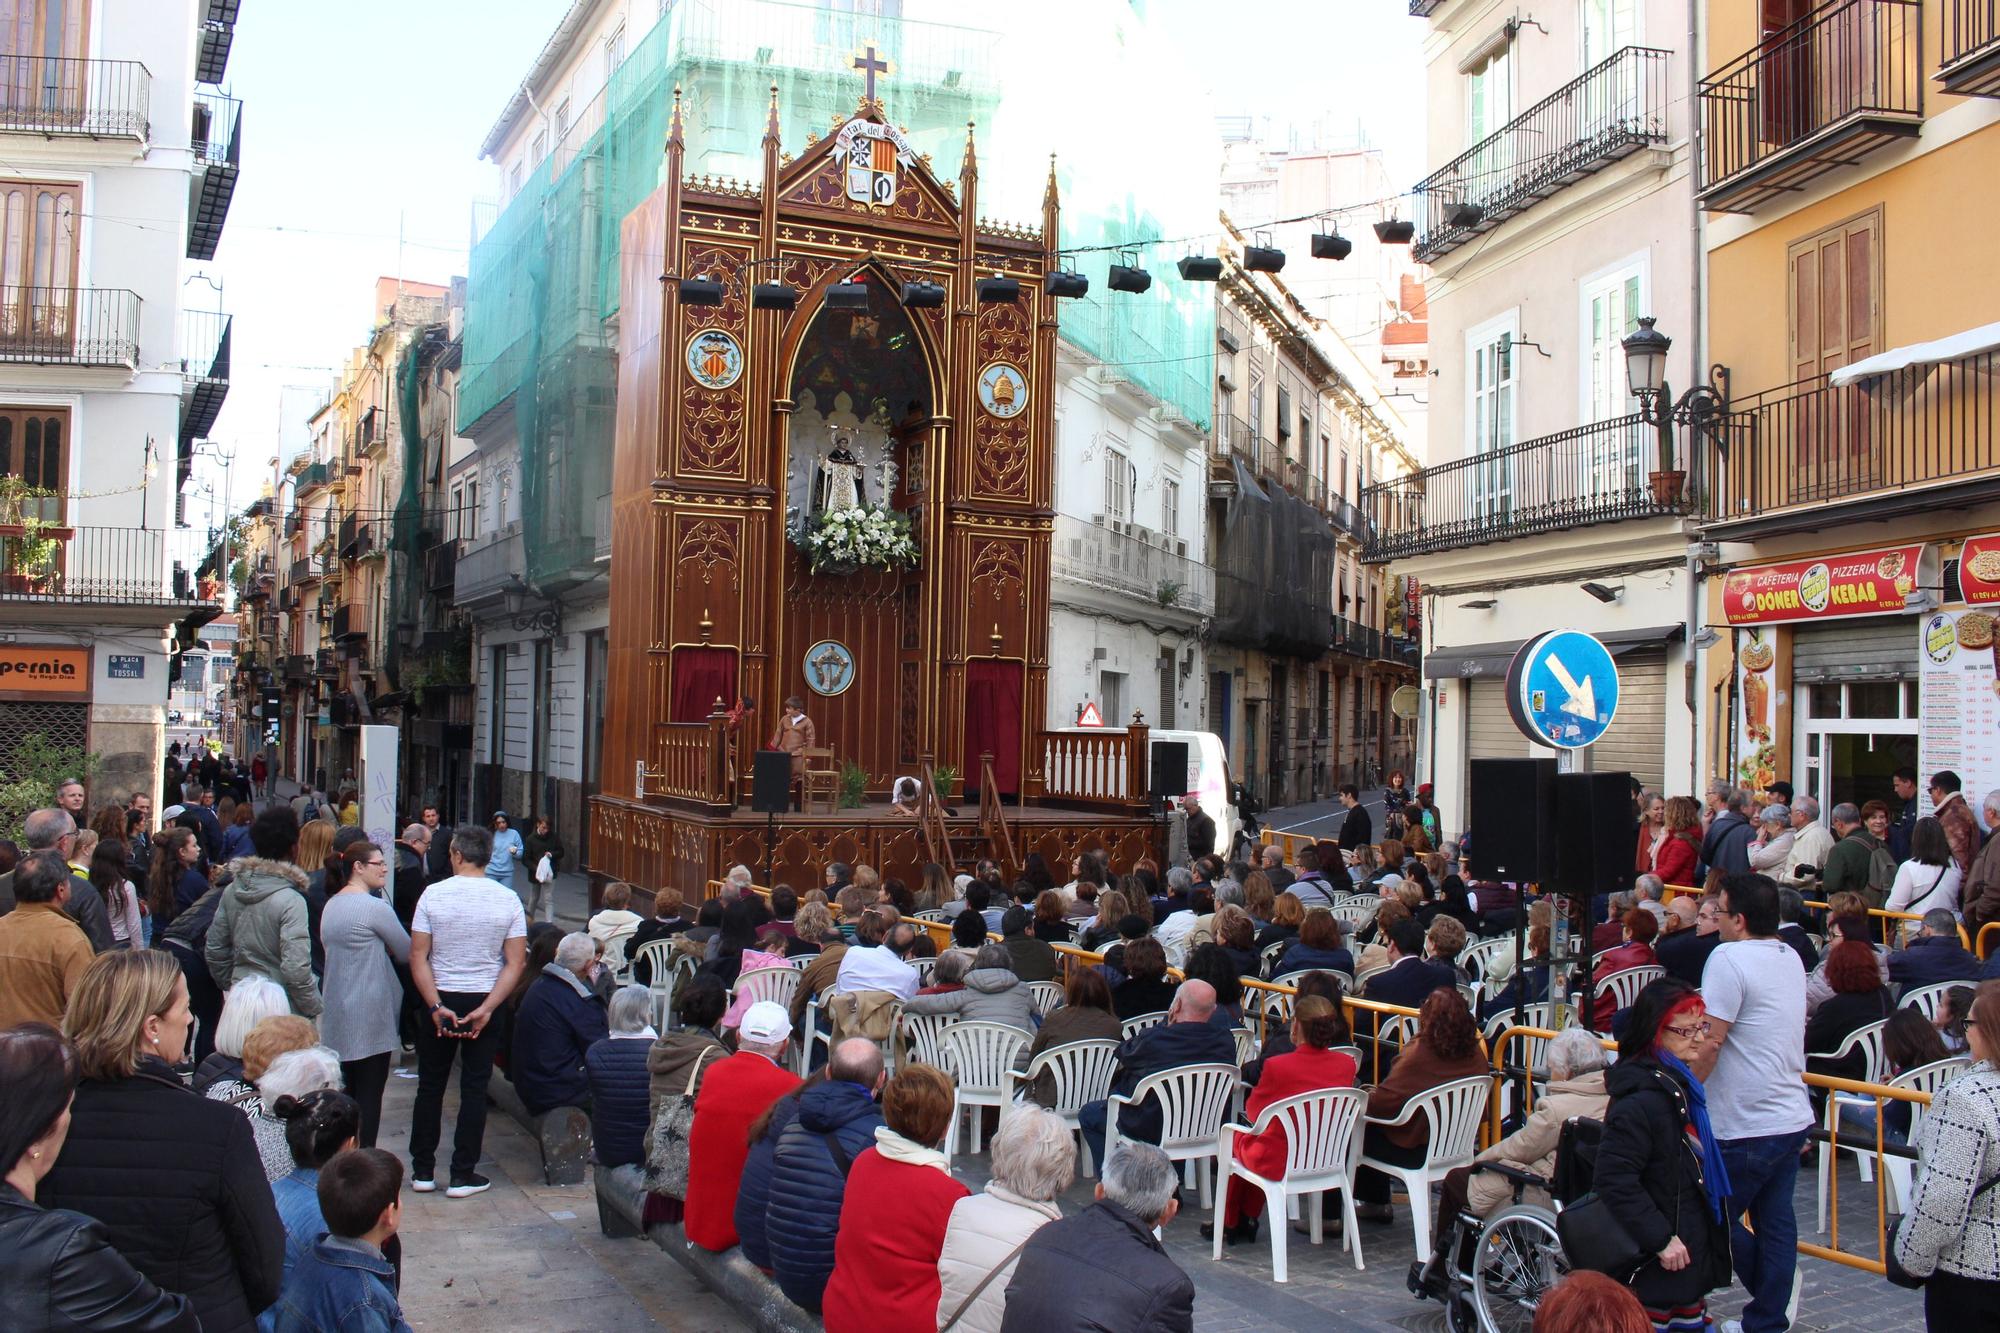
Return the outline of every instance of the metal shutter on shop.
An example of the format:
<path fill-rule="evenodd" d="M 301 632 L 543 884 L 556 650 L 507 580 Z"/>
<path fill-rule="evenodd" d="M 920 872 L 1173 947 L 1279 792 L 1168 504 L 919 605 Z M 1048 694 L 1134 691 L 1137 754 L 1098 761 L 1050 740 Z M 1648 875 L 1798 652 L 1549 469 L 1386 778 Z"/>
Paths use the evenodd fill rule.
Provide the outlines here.
<path fill-rule="evenodd" d="M 1506 702 L 1505 681 L 1495 679 L 1465 681 L 1467 714 L 1467 755 L 1469 759 L 1526 757 L 1531 753 L 1528 741 L 1514 724 Z"/>
<path fill-rule="evenodd" d="M 1663 779 L 1666 678 L 1666 654 L 1664 648 L 1636 650 L 1617 657 L 1619 705 L 1612 725 L 1591 748 L 1590 768 L 1599 772 L 1629 771 L 1649 789 L 1658 790 Z"/>
<path fill-rule="evenodd" d="M 1919 671 L 1917 617 L 1893 616 L 1802 628 L 1793 634 L 1793 681 L 1802 683 L 1861 680 L 1892 680 L 1916 677 Z"/>

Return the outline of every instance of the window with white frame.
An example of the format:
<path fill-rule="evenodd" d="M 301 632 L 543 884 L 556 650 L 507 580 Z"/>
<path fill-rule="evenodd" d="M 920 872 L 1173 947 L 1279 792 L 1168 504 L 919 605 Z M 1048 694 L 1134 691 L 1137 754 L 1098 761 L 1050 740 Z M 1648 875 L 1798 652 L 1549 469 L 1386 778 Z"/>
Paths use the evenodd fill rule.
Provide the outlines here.
<path fill-rule="evenodd" d="M 627 43 L 625 26 L 621 24 L 607 37 L 605 45 L 605 78 L 607 85 L 611 80 L 612 76 L 625 60 Z"/>
<path fill-rule="evenodd" d="M 1647 308 L 1648 263 L 1643 254 L 1579 282 L 1580 345 L 1582 349 L 1581 420 L 1587 423 L 1608 422 L 1635 413 L 1638 405 L 1629 392 L 1622 340 L 1636 329 L 1638 316 Z M 1633 422 L 1615 430 L 1593 434 L 1591 483 L 1594 492 L 1627 493 L 1638 491 L 1643 481 L 1648 431 L 1641 423 Z"/>
<path fill-rule="evenodd" d="M 1492 456 L 1474 470 L 1473 514 L 1488 518 L 1504 518 L 1512 509 L 1512 459 L 1504 453 L 1515 441 L 1516 413 L 1513 343 L 1518 337 L 1518 310 L 1506 314 L 1466 333 L 1467 399 L 1466 439 L 1470 456 Z"/>
<path fill-rule="evenodd" d="M 554 134 L 555 142 L 559 145 L 566 139 L 569 127 L 570 115 L 570 102 L 565 98 L 555 109 L 553 114 Z"/>
<path fill-rule="evenodd" d="M 1619 50 L 1638 41 L 1639 27 L 1638 0 L 1582 0 L 1582 68 L 1587 71 Z"/>
<path fill-rule="evenodd" d="M 1133 470 L 1127 455 L 1120 449 L 1107 447 L 1104 457 L 1104 512 L 1108 518 L 1121 521 L 1129 519 L 1131 510 Z"/>
<path fill-rule="evenodd" d="M 546 159 L 548 151 L 548 136 L 546 130 L 539 130 L 534 136 L 531 142 L 530 160 L 538 167 Z"/>
<path fill-rule="evenodd" d="M 1180 532 L 1180 508 L 1181 484 L 1177 477 L 1168 474 L 1162 481 L 1162 532 L 1168 540 L 1178 539 Z"/>

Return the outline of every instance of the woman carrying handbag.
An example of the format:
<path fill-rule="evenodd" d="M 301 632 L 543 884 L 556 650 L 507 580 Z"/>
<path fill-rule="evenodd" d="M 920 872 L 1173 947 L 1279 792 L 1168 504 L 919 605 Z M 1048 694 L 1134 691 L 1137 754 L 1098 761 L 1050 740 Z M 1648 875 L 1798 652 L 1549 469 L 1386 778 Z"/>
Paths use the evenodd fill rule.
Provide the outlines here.
<path fill-rule="evenodd" d="M 1655 1329 L 1689 1333 L 1707 1328 L 1706 1295 L 1731 1282 L 1727 1220 L 1729 1186 L 1720 1150 L 1709 1123 L 1703 1086 L 1691 1071 L 1709 1040 L 1710 1026 L 1698 991 L 1676 978 L 1663 978 L 1646 987 L 1636 998 L 1619 1048 L 1620 1058 L 1605 1081 L 1610 1098 L 1591 1194 L 1560 1216 L 1599 1214 L 1595 1240 L 1603 1243 L 1616 1226 L 1628 1241 L 1625 1255 L 1602 1266 L 1633 1289 Z M 1572 1228 L 1562 1228 L 1567 1243 Z"/>

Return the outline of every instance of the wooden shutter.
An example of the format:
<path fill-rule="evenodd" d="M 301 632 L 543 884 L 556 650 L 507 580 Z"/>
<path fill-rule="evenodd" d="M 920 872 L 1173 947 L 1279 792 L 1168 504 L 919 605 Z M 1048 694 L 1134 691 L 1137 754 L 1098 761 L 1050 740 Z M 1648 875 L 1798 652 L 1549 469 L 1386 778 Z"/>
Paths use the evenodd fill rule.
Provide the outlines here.
<path fill-rule="evenodd" d="M 1790 275 L 1790 346 L 1794 380 L 1813 379 L 1881 350 L 1881 212 L 1877 209 L 1792 243 L 1787 252 Z"/>

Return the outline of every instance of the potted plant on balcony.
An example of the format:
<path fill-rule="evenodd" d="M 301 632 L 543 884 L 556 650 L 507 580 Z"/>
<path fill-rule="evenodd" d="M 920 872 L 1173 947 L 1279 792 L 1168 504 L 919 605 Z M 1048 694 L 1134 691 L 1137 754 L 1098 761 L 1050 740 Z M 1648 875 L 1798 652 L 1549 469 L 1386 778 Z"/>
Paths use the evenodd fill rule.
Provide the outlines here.
<path fill-rule="evenodd" d="M 1674 435 L 1671 416 L 1663 412 L 1657 426 L 1658 467 L 1649 473 L 1648 480 L 1653 503 L 1659 508 L 1674 508 L 1678 506 L 1686 480 L 1686 472 L 1674 468 Z M 1668 387 L 1662 383 L 1662 401 L 1670 401 Z"/>
<path fill-rule="evenodd" d="M 72 535 L 72 529 L 53 522 L 27 505 L 29 501 L 52 499 L 56 492 L 29 485 L 16 476 L 0 476 L 0 582 L 8 592 L 37 592 L 45 589 L 56 573 L 56 559 L 61 543 Z"/>

